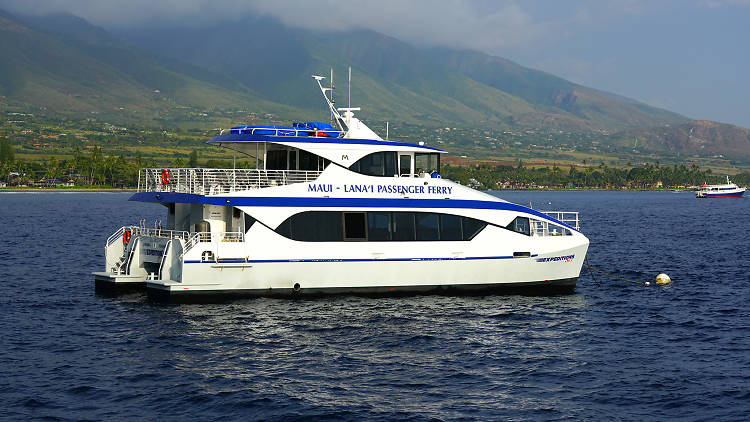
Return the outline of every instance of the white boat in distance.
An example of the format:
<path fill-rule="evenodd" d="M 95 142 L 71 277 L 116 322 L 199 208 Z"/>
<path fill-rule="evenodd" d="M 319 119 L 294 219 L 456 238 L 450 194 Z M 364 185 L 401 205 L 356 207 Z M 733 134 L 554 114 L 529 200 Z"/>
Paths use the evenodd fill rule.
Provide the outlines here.
<path fill-rule="evenodd" d="M 742 197 L 746 189 L 739 187 L 734 183 L 731 182 L 728 176 L 726 178 L 726 184 L 712 185 L 702 184 L 696 194 L 696 198 L 709 198 L 732 197 Z"/>
<path fill-rule="evenodd" d="M 105 247 L 105 271 L 94 273 L 97 289 L 145 284 L 150 298 L 169 301 L 202 301 L 245 296 L 292 296 L 346 293 L 383 295 L 421 293 L 459 294 L 495 291 L 541 293 L 570 292 L 575 287 L 590 241 L 579 231 L 578 212 L 542 212 L 508 202 L 439 177 L 441 150 L 422 145 L 385 141 L 352 114 L 359 108 L 335 108 L 321 77 L 314 77 L 328 104 L 337 127 L 323 123 L 296 123 L 290 127 L 250 126 L 232 127 L 207 142 L 257 158 L 257 169 L 152 168 L 140 170 L 138 190 L 129 200 L 163 204 L 167 212 L 166 223 L 148 227 L 143 223 L 121 227 L 107 239 Z"/>

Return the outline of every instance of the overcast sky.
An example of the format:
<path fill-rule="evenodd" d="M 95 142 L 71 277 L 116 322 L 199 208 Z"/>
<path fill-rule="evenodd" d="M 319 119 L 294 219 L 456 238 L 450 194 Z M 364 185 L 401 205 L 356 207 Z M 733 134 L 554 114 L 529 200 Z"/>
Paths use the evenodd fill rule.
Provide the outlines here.
<path fill-rule="evenodd" d="M 750 0 L 359 0 L 81 0 L 0 0 L 0 8 L 26 13 L 70 12 L 106 28 L 133 26 L 153 20 L 183 22 L 199 25 L 238 17 L 250 12 L 276 16 L 288 25 L 321 29 L 321 24 L 334 29 L 369 28 L 416 45 L 436 45 L 474 49 L 513 60 L 525 66 L 540 69 L 590 87 L 616 93 L 695 118 L 731 123 L 750 128 Z"/>

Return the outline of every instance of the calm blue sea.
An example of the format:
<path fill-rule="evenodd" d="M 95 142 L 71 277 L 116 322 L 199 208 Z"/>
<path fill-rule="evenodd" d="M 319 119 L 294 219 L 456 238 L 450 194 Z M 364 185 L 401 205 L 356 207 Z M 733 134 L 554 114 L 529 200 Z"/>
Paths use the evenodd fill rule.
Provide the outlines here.
<path fill-rule="evenodd" d="M 747 237 L 750 199 L 696 200 L 692 193 L 650 192 L 503 192 L 503 198 L 539 209 L 581 211 L 581 228 L 591 241 L 589 259 L 592 266 L 628 278 L 647 282 L 663 270 L 675 281 L 668 289 L 597 276 L 598 286 L 585 271 L 574 294 L 554 297 L 493 296 L 479 297 L 424 296 L 372 299 L 346 296 L 312 300 L 259 299 L 208 305 L 160 305 L 147 302 L 142 294 L 111 298 L 96 296 L 90 272 L 102 270 L 104 240 L 121 225 L 165 218 L 163 206 L 128 202 L 128 193 L 0 193 L 0 371 L 0 420 L 220 420 L 532 420 L 632 420 L 750 421 L 750 242 Z"/>

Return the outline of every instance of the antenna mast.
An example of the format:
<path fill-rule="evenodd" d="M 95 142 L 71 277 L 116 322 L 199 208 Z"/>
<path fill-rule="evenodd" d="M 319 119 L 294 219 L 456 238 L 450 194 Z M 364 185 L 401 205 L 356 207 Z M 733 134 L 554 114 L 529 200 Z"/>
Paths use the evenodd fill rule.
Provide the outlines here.
<path fill-rule="evenodd" d="M 331 112 L 334 121 L 338 127 L 341 131 L 345 131 L 344 126 L 348 131 L 348 126 L 343 118 L 335 107 L 333 100 L 333 93 L 329 99 L 326 91 L 333 91 L 333 83 L 330 88 L 323 87 L 321 82 L 325 77 L 313 75 L 313 79 L 315 79 L 319 87 L 325 98 Z"/>
<path fill-rule="evenodd" d="M 333 79 L 333 70 L 331 66 L 330 71 L 330 93 L 331 91 L 330 97 L 331 103 L 335 105 L 334 92 L 335 87 Z M 333 111 L 331 111 L 331 115 L 330 120 L 331 118 L 331 124 L 334 124 L 334 118 Z"/>

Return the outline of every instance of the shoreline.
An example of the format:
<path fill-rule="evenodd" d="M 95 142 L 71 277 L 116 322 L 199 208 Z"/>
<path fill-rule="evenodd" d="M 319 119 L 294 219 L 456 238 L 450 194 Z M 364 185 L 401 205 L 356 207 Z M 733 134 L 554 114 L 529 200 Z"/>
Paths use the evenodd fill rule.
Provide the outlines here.
<path fill-rule="evenodd" d="M 4 188 L 0 188 L 0 193 L 3 192 L 136 192 L 137 188 L 66 188 L 40 188 L 24 187 L 20 188 L 16 187 L 6 187 Z"/>
<path fill-rule="evenodd" d="M 660 191 L 681 192 L 694 192 L 697 188 L 656 188 L 650 189 L 618 188 L 597 188 L 593 187 L 589 188 L 585 187 L 579 188 L 549 188 L 536 188 L 498 189 L 494 189 L 482 190 L 489 192 L 520 191 L 605 191 L 609 192 L 613 191 L 634 192 L 656 192 Z M 13 187 L 0 188 L 0 193 L 5 192 L 137 192 L 137 188 L 51 188 L 29 187 L 20 188 Z"/>

